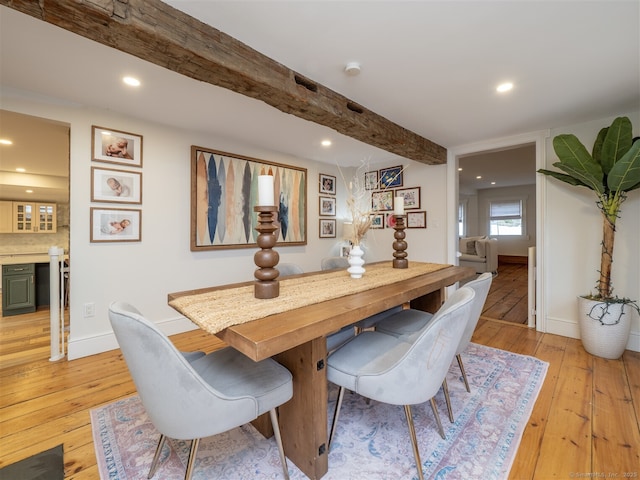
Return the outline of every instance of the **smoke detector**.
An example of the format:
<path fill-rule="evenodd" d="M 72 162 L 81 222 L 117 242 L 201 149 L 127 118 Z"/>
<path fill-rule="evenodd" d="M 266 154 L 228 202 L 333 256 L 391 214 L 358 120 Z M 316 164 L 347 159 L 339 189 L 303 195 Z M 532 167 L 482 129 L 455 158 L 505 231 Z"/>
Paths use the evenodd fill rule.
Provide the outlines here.
<path fill-rule="evenodd" d="M 345 73 L 350 76 L 355 76 L 359 74 L 361 70 L 360 64 L 356 62 L 351 62 L 346 65 L 345 69 Z"/>

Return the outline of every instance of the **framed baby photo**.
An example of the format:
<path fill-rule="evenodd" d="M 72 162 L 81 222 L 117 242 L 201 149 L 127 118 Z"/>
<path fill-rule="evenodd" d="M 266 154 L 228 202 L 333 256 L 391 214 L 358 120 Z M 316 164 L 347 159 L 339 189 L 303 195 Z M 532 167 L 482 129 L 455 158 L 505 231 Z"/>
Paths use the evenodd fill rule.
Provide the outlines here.
<path fill-rule="evenodd" d="M 92 167 L 91 170 L 91 202 L 98 202 L 138 204 L 142 204 L 142 173 L 129 171 Z"/>
<path fill-rule="evenodd" d="M 319 219 L 319 238 L 336 238 L 336 219 Z"/>
<path fill-rule="evenodd" d="M 141 241 L 141 210 L 125 209 L 114 209 L 90 208 L 90 221 L 91 227 L 90 238 L 90 242 L 137 242 Z"/>
<path fill-rule="evenodd" d="M 319 174 L 319 193 L 323 194 L 327 194 L 336 195 L 336 177 L 334 176 L 323 174 Z"/>
<path fill-rule="evenodd" d="M 325 197 L 321 196 L 319 199 L 319 215 L 324 216 L 336 216 L 336 197 Z"/>
<path fill-rule="evenodd" d="M 142 145 L 143 139 L 141 135 L 97 126 L 92 126 L 92 159 L 95 161 L 125 165 L 136 167 L 142 167 Z"/>

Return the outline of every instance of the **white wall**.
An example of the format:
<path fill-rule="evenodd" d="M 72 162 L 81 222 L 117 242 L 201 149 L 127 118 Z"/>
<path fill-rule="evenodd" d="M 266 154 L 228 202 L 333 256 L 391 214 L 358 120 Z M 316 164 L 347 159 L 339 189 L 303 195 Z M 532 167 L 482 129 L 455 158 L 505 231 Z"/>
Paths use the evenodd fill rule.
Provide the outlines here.
<path fill-rule="evenodd" d="M 546 192 L 544 217 L 545 221 L 544 249 L 545 253 L 544 265 L 546 308 L 546 331 L 579 339 L 576 297 L 594 291 L 598 277 L 602 231 L 601 215 L 595 204 L 595 194 L 588 189 L 570 186 L 545 176 L 540 176 L 539 181 L 545 182 Z M 622 208 L 621 218 L 617 221 L 612 277 L 616 295 L 640 301 L 640 188 L 630 193 Z M 597 134 L 602 127 L 609 126 L 615 117 L 611 117 L 580 124 L 553 129 L 547 142 L 546 155 L 546 168 L 553 169 L 552 165 L 557 159 L 552 144 L 552 138 L 559 134 L 574 133 L 590 151 Z M 632 310 L 633 320 L 628 348 L 640 352 L 640 320 L 637 313 Z M 640 135 L 640 111 L 619 114 L 630 117 L 634 128 L 634 136 Z"/>
<path fill-rule="evenodd" d="M 77 358 L 118 347 L 107 317 L 108 304 L 115 300 L 129 301 L 170 334 L 195 327 L 167 305 L 167 293 L 253 279 L 255 249 L 235 249 L 201 252 L 190 252 L 190 146 L 197 145 L 247 156 L 307 168 L 308 187 L 307 220 L 307 246 L 278 247 L 281 262 L 296 262 L 306 271 L 319 270 L 321 258 L 340 254 L 342 226 L 340 220 L 347 216 L 345 203 L 346 189 L 337 166 L 314 162 L 256 148 L 247 143 L 196 132 L 189 132 L 119 116 L 111 111 L 97 111 L 55 102 L 5 96 L 1 98 L 4 109 L 69 123 L 71 127 L 70 168 L 70 254 L 71 258 L 69 358 Z M 143 135 L 142 202 L 142 213 L 142 241 L 133 243 L 90 243 L 90 207 L 106 204 L 90 204 L 91 125 L 98 125 Z M 446 262 L 446 166 L 426 166 L 406 160 L 404 187 L 422 186 L 422 204 L 426 207 L 428 228 L 407 230 L 409 260 Z M 338 239 L 318 239 L 318 173 L 337 175 L 337 199 Z M 393 229 L 370 231 L 365 242 L 366 262 L 392 258 Z M 95 303 L 96 317 L 83 318 L 84 303 Z M 348 179 L 354 169 L 344 169 L 343 174 Z"/>

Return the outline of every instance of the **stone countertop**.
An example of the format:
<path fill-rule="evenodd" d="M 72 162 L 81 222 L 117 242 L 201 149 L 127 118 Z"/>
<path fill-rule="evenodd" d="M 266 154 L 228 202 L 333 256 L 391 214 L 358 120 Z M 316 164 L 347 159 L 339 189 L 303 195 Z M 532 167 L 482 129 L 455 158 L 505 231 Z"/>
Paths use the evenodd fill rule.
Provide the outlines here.
<path fill-rule="evenodd" d="M 0 265 L 4 265 L 40 263 L 50 263 L 50 258 L 48 253 L 39 253 L 36 252 L 32 253 L 10 254 L 0 254 Z M 63 254 L 64 259 L 68 259 L 69 255 L 67 254 Z"/>

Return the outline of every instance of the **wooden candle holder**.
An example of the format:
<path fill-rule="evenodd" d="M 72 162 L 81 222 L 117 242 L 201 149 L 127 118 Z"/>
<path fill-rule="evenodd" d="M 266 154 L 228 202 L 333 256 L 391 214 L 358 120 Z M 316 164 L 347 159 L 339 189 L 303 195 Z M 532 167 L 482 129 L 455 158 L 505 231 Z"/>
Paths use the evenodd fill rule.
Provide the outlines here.
<path fill-rule="evenodd" d="M 258 225 L 256 229 L 259 233 L 257 240 L 257 245 L 262 249 L 254 254 L 254 262 L 258 268 L 254 273 L 256 280 L 254 284 L 254 298 L 265 299 L 275 298 L 279 296 L 279 272 L 275 267 L 278 263 L 279 259 L 279 255 L 277 251 L 273 250 L 277 239 L 274 233 L 278 228 L 274 223 L 274 213 L 278 211 L 277 206 L 255 206 L 254 211 L 258 213 Z"/>
<path fill-rule="evenodd" d="M 395 240 L 393 243 L 394 252 L 393 268 L 408 268 L 408 263 L 406 250 L 407 248 L 407 243 L 404 239 L 406 235 L 404 231 L 406 227 L 404 221 L 407 215 L 394 215 L 395 221 L 394 229 L 395 231 L 394 236 Z"/>

